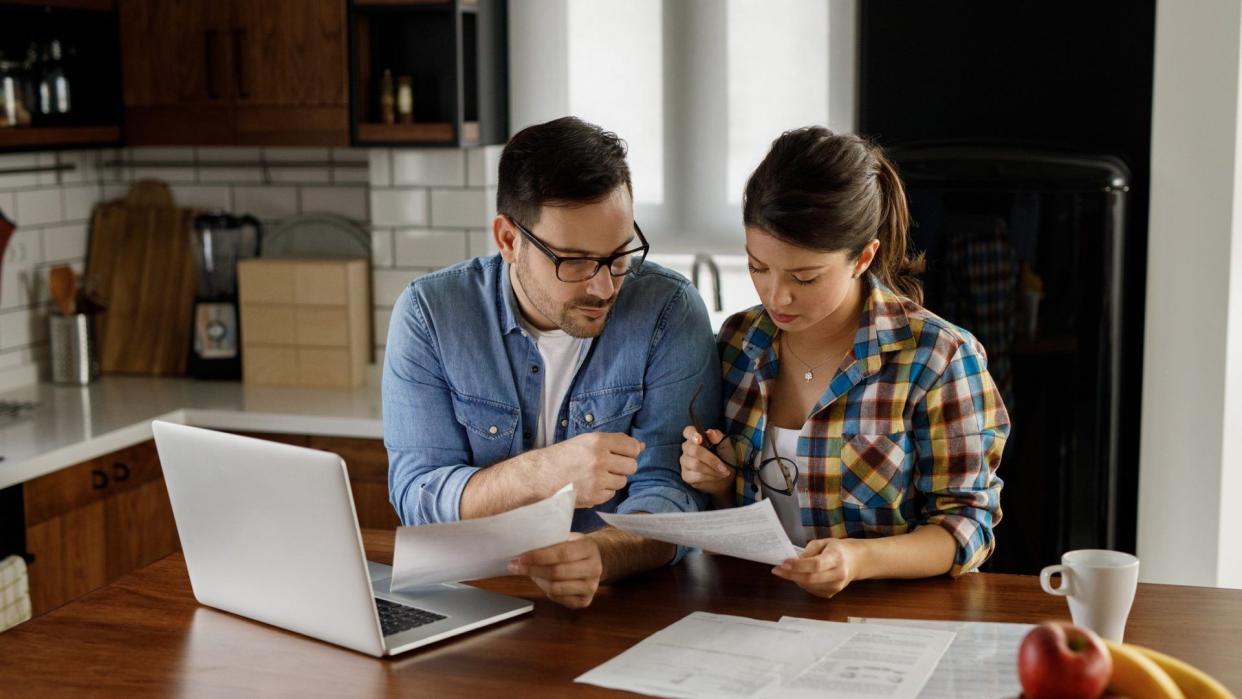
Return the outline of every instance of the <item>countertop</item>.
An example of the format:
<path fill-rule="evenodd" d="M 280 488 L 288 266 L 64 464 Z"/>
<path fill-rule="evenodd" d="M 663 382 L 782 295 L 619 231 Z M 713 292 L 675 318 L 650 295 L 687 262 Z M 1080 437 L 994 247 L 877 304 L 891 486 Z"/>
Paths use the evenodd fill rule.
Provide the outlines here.
<path fill-rule="evenodd" d="M 0 429 L 0 489 L 4 488 L 152 438 L 151 421 L 155 419 L 216 429 L 382 439 L 383 434 L 378 376 L 372 376 L 367 385 L 354 389 L 317 389 L 250 385 L 236 382 L 165 378 L 108 376 L 86 387 L 64 386 L 42 383 L 0 394 L 0 400 L 37 402 L 36 407 Z"/>

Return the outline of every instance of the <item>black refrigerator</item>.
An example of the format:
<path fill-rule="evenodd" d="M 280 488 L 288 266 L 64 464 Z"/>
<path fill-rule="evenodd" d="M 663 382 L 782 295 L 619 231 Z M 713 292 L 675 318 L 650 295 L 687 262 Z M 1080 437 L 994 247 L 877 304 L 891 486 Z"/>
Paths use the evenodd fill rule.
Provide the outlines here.
<path fill-rule="evenodd" d="M 975 143 L 930 143 L 889 149 L 906 183 L 912 218 L 912 245 L 926 254 L 925 306 L 976 335 L 986 348 L 989 369 L 1004 396 L 1013 428 L 1001 462 L 1003 520 L 996 529 L 997 549 L 984 570 L 1033 574 L 1068 550 L 1079 548 L 1114 548 L 1127 536 L 1119 510 L 1122 479 L 1133 477 L 1133 469 L 1123 470 L 1119 459 L 1123 333 L 1125 221 L 1130 175 L 1122 161 L 1114 157 L 1043 148 Z"/>

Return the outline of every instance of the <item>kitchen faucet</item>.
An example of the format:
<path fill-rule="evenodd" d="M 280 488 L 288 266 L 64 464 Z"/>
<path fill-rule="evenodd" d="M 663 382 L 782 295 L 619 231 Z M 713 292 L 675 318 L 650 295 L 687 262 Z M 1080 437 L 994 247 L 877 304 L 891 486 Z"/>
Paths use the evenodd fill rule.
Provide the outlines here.
<path fill-rule="evenodd" d="M 700 275 L 701 267 L 705 266 L 710 270 L 712 277 L 712 288 L 713 310 L 717 312 L 723 311 L 720 269 L 712 257 L 704 253 L 696 253 L 691 268 L 691 280 L 696 289 L 701 289 L 700 282 Z"/>

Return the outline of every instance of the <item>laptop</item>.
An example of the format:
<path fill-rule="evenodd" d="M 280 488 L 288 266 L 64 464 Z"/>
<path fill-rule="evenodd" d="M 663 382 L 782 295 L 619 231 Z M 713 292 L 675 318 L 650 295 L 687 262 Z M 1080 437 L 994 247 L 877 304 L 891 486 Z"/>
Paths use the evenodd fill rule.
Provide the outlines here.
<path fill-rule="evenodd" d="M 201 604 L 378 657 L 394 655 L 531 611 L 533 603 L 456 583 L 425 586 L 395 594 L 389 591 L 391 567 L 366 560 L 344 461 L 336 454 L 159 421 L 151 422 L 194 595 Z"/>

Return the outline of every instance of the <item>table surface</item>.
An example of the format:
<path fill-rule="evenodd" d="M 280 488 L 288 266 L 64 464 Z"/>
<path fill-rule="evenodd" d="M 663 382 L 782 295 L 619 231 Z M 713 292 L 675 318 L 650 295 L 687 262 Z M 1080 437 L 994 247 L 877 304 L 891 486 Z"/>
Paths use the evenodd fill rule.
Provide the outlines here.
<path fill-rule="evenodd" d="M 573 682 L 578 675 L 614 657 L 647 636 L 696 610 L 774 620 L 787 615 L 842 621 L 851 616 L 1021 622 L 1069 619 L 1064 600 L 1042 593 L 1036 577 L 979 573 L 956 580 L 859 581 L 832 600 L 818 599 L 771 575 L 766 566 L 718 556 L 690 556 L 680 565 L 657 570 L 602 589 L 589 609 L 572 612 L 547 601 L 528 579 L 511 577 L 479 581 L 479 587 L 536 601 L 534 613 L 392 658 L 377 659 L 198 605 L 191 592 L 183 557 L 177 553 L 0 636 L 0 695 L 35 696 L 88 693 L 93 696 L 190 695 L 372 696 L 402 693 L 433 696 L 511 695 L 516 692 L 551 696 L 593 696 L 619 693 Z M 1140 584 L 1127 629 L 1127 641 L 1147 645 L 1193 663 L 1242 695 L 1242 590 Z M 394 532 L 363 531 L 369 559 L 391 564 Z"/>

